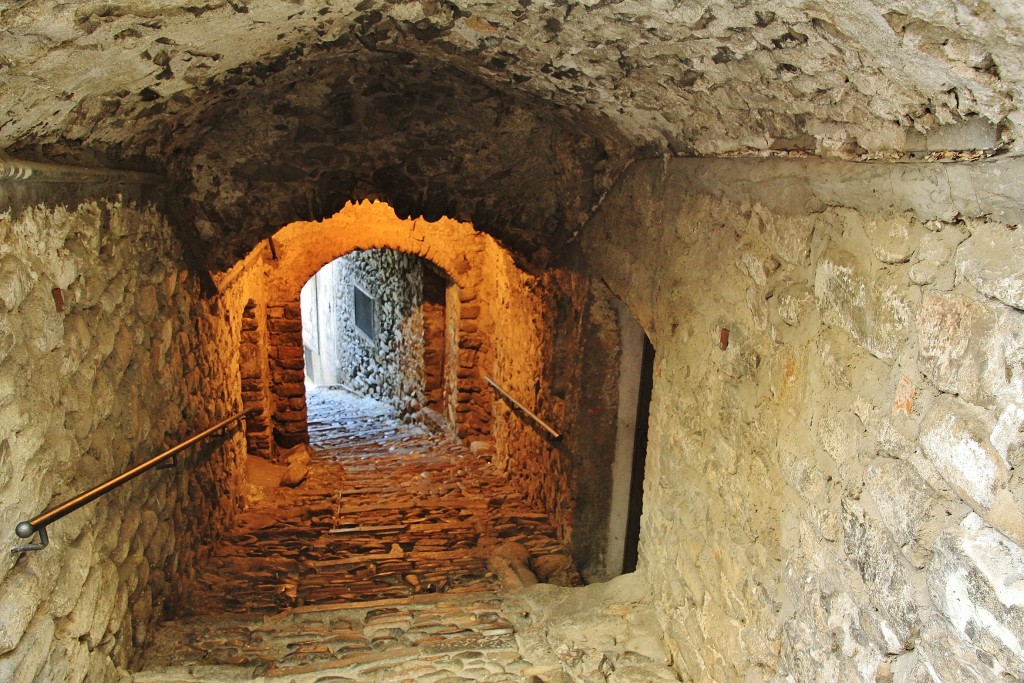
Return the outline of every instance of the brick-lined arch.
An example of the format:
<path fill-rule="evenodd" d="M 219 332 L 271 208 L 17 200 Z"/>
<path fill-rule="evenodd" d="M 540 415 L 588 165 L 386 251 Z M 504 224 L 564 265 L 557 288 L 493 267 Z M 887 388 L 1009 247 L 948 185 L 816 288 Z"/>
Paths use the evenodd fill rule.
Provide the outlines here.
<path fill-rule="evenodd" d="M 325 221 L 292 223 L 278 231 L 266 247 L 265 259 L 268 297 L 266 311 L 269 342 L 267 346 L 274 438 L 278 445 L 286 447 L 308 440 L 306 413 L 299 295 L 302 285 L 326 264 L 353 251 L 380 248 L 393 249 L 421 257 L 441 268 L 457 288 L 457 296 L 449 296 L 449 306 L 457 306 L 458 329 L 450 331 L 454 355 L 451 372 L 457 373 L 456 390 L 445 413 L 462 438 L 489 434 L 491 425 L 491 393 L 485 390 L 482 368 L 490 367 L 493 357 L 489 336 L 494 319 L 486 303 L 495 299 L 493 269 L 500 259 L 512 259 L 491 237 L 475 230 L 472 225 L 445 218 L 435 222 L 399 219 L 388 205 L 376 201 L 349 205 Z"/>

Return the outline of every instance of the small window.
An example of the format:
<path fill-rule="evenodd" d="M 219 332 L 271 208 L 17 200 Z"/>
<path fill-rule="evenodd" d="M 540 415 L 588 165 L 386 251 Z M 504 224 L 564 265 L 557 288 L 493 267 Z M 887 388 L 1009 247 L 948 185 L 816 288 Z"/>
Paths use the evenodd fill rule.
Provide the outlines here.
<path fill-rule="evenodd" d="M 375 300 L 365 292 L 353 284 L 353 296 L 354 320 L 356 328 L 366 336 L 370 341 L 375 341 L 376 337 L 375 326 Z"/>

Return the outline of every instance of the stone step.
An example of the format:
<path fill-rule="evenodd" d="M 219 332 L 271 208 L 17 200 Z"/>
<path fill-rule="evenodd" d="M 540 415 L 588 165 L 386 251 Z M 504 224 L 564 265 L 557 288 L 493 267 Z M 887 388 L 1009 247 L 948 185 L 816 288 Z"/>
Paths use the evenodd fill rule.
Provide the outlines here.
<path fill-rule="evenodd" d="M 352 681 L 428 680 L 432 674 L 443 673 L 439 679 L 500 682 L 514 679 L 532 665 L 520 655 L 511 623 L 501 614 L 500 596 L 490 591 L 466 595 L 433 595 L 410 599 L 377 600 L 351 604 L 301 607 L 266 616 L 202 616 L 165 623 L 148 652 L 146 669 L 134 676 L 141 683 L 162 683 L 168 681 L 274 681 L 279 680 Z"/>
<path fill-rule="evenodd" d="M 489 464 L 452 438 L 400 423 L 388 412 L 365 402 L 310 401 L 312 456 L 306 478 L 296 487 L 259 488 L 233 528 L 211 552 L 187 593 L 176 620 L 164 623 L 147 649 L 136 681 L 418 681 L 530 681 L 535 663 L 520 652 L 511 617 L 503 613 L 499 579 L 487 563 L 496 549 L 515 541 L 523 558 L 534 558 L 539 566 L 572 566 L 547 517 L 530 507 Z"/>
<path fill-rule="evenodd" d="M 401 423 L 383 409 L 361 405 L 343 407 L 310 401 L 314 455 L 306 481 L 296 488 L 276 488 L 241 515 L 235 528 L 209 558 L 206 571 L 197 576 L 182 614 L 259 611 L 272 612 L 285 607 L 353 600 L 396 598 L 433 592 L 472 591 L 497 585 L 485 562 L 492 546 L 509 541 L 521 542 L 535 559 L 566 554 L 546 516 L 530 508 L 497 472 L 454 439 Z M 365 445 L 373 444 L 373 454 L 362 453 Z"/>

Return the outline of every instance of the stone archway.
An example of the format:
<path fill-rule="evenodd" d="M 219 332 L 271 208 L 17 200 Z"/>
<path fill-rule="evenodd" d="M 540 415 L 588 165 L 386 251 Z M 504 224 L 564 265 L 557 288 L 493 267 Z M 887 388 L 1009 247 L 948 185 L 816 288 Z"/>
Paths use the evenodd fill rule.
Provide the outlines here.
<path fill-rule="evenodd" d="M 495 264 L 502 258 L 512 260 L 492 238 L 475 230 L 471 225 L 444 218 L 434 222 L 398 219 L 390 207 L 378 201 L 347 205 L 342 211 L 325 221 L 292 223 L 278 231 L 263 248 L 267 298 L 265 310 L 268 335 L 266 358 L 270 381 L 268 401 L 272 412 L 273 437 L 278 446 L 287 447 L 308 441 L 303 370 L 304 366 L 299 295 L 302 285 L 327 263 L 357 250 L 391 249 L 417 256 L 437 266 L 452 282 L 445 300 L 449 312 L 448 341 L 451 357 L 447 379 L 455 386 L 444 409 L 445 417 L 462 439 L 489 435 L 491 423 L 491 394 L 486 388 L 480 369 L 493 363 L 493 350 L 488 336 L 494 320 L 488 304 L 493 298 Z"/>

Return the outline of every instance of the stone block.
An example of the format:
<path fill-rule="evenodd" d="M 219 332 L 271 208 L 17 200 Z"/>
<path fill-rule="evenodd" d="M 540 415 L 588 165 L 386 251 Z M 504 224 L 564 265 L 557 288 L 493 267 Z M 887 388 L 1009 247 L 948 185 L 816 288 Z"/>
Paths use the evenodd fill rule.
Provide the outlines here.
<path fill-rule="evenodd" d="M 1021 452 L 1024 445 L 1024 407 L 1011 402 L 1002 412 L 989 438 L 990 442 L 1000 455 L 1007 460 L 1011 467 L 1018 468 L 1024 464 L 1021 458 Z"/>
<path fill-rule="evenodd" d="M 5 657 L 0 658 L 0 680 L 15 683 L 38 681 L 46 680 L 38 676 L 46 661 L 56 629 L 53 620 L 40 614 L 32 623 L 30 628 L 26 631 L 17 650 Z"/>
<path fill-rule="evenodd" d="M 247 403 L 257 403 L 262 399 L 264 382 L 262 378 L 257 377 L 255 378 L 243 378 L 241 384 L 243 401 Z"/>
<path fill-rule="evenodd" d="M 260 377 L 264 369 L 264 359 L 257 354 L 240 353 L 240 370 L 242 377 Z"/>
<path fill-rule="evenodd" d="M 882 526 L 866 514 L 862 506 L 851 500 L 844 500 L 842 504 L 842 540 L 845 557 L 854 567 L 869 588 L 868 595 L 871 602 L 880 612 L 883 617 L 884 626 L 881 631 L 885 638 L 885 644 L 891 653 L 912 649 L 921 629 L 920 616 L 916 600 L 916 594 L 908 568 L 904 564 L 904 558 L 892 542 Z"/>
<path fill-rule="evenodd" d="M 298 300 L 287 304 L 283 307 L 282 316 L 285 318 L 293 320 L 301 320 L 301 304 Z"/>
<path fill-rule="evenodd" d="M 1003 670 L 987 653 L 974 649 L 960 639 L 951 626 L 941 615 L 934 615 L 923 632 L 919 645 L 912 657 L 908 656 L 908 661 L 904 662 L 903 677 L 895 679 L 900 683 L 916 683 L 957 682 L 984 683 L 999 680 Z"/>
<path fill-rule="evenodd" d="M 141 522 L 142 516 L 141 509 L 137 506 L 131 506 L 125 510 L 121 517 L 121 523 L 118 536 L 118 541 L 114 548 L 114 552 L 110 557 L 114 562 L 119 564 L 125 560 L 132 548 L 132 540 Z"/>
<path fill-rule="evenodd" d="M 773 299 L 777 314 L 785 323 L 791 326 L 798 326 L 814 299 L 813 291 L 804 284 L 791 284 L 780 290 Z"/>
<path fill-rule="evenodd" d="M 277 336 L 286 333 L 293 333 L 297 332 L 301 333 L 302 329 L 302 325 L 301 320 L 279 319 L 273 319 L 269 321 L 268 326 L 271 336 Z"/>
<path fill-rule="evenodd" d="M 470 442 L 469 446 L 471 453 L 475 456 L 491 455 L 494 451 L 494 444 L 488 441 L 477 440 Z"/>
<path fill-rule="evenodd" d="M 133 596 L 130 607 L 133 645 L 138 648 L 145 647 L 152 615 L 153 598 L 151 589 L 144 587 L 137 595 Z"/>
<path fill-rule="evenodd" d="M 958 225 L 934 223 L 931 225 L 940 226 L 940 230 L 931 232 L 922 238 L 913 262 L 908 274 L 911 282 L 921 285 L 932 285 L 933 289 L 947 291 L 953 288 L 955 273 L 953 258 L 958 246 L 966 239 L 967 235 Z"/>
<path fill-rule="evenodd" d="M 294 440 L 288 443 L 279 440 L 279 445 L 285 447 L 290 447 L 300 443 L 306 443 L 307 439 L 305 438 L 306 430 L 306 426 L 305 421 L 296 419 L 289 421 L 280 421 L 275 424 L 275 435 L 288 435 L 290 436 L 299 435 L 303 437 L 298 440 Z"/>
<path fill-rule="evenodd" d="M 84 535 L 79 541 L 65 551 L 60 559 L 62 568 L 61 577 L 48 598 L 50 615 L 57 619 L 66 616 L 76 605 L 80 597 L 89 572 L 89 567 L 93 557 L 92 535 Z"/>
<path fill-rule="evenodd" d="M 1019 310 L 1024 310 L 1024 268 L 1021 264 L 1024 259 L 1024 230 L 1018 227 L 990 223 L 972 224 L 972 235 L 961 245 L 956 257 L 956 269 L 981 292 Z"/>
<path fill-rule="evenodd" d="M 1009 463 L 992 444 L 990 438 L 996 424 L 986 411 L 943 394 L 934 402 L 922 423 L 920 442 L 925 454 L 941 475 L 975 511 L 991 524 L 1018 541 L 1024 543 L 1024 515 L 1007 486 L 1010 479 Z"/>
<path fill-rule="evenodd" d="M 816 463 L 813 454 L 789 449 L 781 451 L 779 458 L 779 464 L 784 480 L 806 500 L 812 500 L 821 494 L 825 489 L 825 479 L 820 467 Z"/>
<path fill-rule="evenodd" d="M 867 267 L 848 251 L 831 250 L 820 261 L 815 274 L 814 291 L 819 315 L 824 323 L 845 330 L 858 344 L 883 361 L 893 362 L 913 323 L 908 302 L 895 286 L 886 286 L 868 274 Z"/>
<path fill-rule="evenodd" d="M 906 151 L 938 151 L 957 150 L 955 151 L 994 149 L 999 146 L 999 134 L 997 126 L 983 117 L 976 116 L 962 120 L 935 126 L 922 133 L 911 128 L 907 133 L 905 147 Z"/>
<path fill-rule="evenodd" d="M 988 510 L 994 504 L 996 492 L 1009 481 L 1009 473 L 1007 465 L 990 443 L 988 437 L 994 426 L 987 412 L 980 408 L 966 404 L 952 397 L 942 395 L 933 403 L 922 424 L 921 431 L 921 443 L 925 453 L 943 476 L 955 489 L 975 506 Z"/>
<path fill-rule="evenodd" d="M 463 329 L 458 342 L 459 348 L 470 351 L 475 351 L 480 349 L 483 347 L 485 340 L 482 334 L 477 334 L 475 330 Z"/>
<path fill-rule="evenodd" d="M 99 643 L 104 633 L 112 611 L 117 575 L 116 567 L 110 561 L 104 561 L 91 567 L 87 578 L 75 607 L 62 622 L 62 631 L 76 638 L 85 638 L 94 646 Z"/>
<path fill-rule="evenodd" d="M 37 680 L 46 681 L 59 681 L 63 683 L 80 683 L 84 681 L 101 680 L 97 678 L 89 679 L 88 676 L 90 652 L 88 646 L 82 642 L 65 638 L 58 631 L 46 661 L 37 676 Z"/>
<path fill-rule="evenodd" d="M 278 368 L 274 374 L 274 382 L 286 384 L 303 383 L 305 378 L 303 370 L 299 369 L 290 369 Z"/>
<path fill-rule="evenodd" d="M 884 263 L 895 264 L 908 262 L 914 253 L 921 238 L 926 234 L 926 230 L 919 221 L 908 215 L 902 216 L 873 216 L 865 218 L 863 224 L 864 231 L 872 245 L 872 252 L 875 257 Z"/>
<path fill-rule="evenodd" d="M 120 631 L 127 620 L 128 608 L 128 592 L 123 585 L 116 585 L 116 590 L 111 591 L 114 597 L 110 603 L 109 615 L 106 622 L 98 624 L 94 621 L 94 627 L 97 627 L 107 634 L 112 635 L 116 634 Z M 117 644 L 122 647 L 127 647 L 130 642 L 130 634 L 129 639 Z"/>
<path fill-rule="evenodd" d="M 936 542 L 935 559 L 928 572 L 928 586 L 934 603 L 967 649 L 976 651 L 980 660 L 989 662 L 986 679 L 996 680 L 1003 669 L 1015 678 L 1024 678 L 1024 549 L 988 525 L 977 515 L 969 514 L 957 529 L 942 534 Z"/>
<path fill-rule="evenodd" d="M 868 466 L 865 477 L 865 493 L 875 504 L 882 522 L 897 546 L 903 549 L 906 556 L 917 567 L 923 566 L 926 555 L 936 536 L 945 526 L 951 506 L 949 501 L 943 498 L 928 485 L 911 465 L 903 461 L 889 458 L 878 458 Z"/>
<path fill-rule="evenodd" d="M 293 487 L 299 486 L 305 479 L 308 474 L 312 457 L 312 451 L 307 444 L 301 443 L 279 454 L 279 458 L 285 461 L 287 465 L 280 481 L 280 486 Z"/>
<path fill-rule="evenodd" d="M 4 362 L 14 348 L 16 339 L 11 322 L 6 316 L 0 319 L 0 362 Z"/>
<path fill-rule="evenodd" d="M 275 361 L 275 366 L 287 370 L 296 370 L 304 372 L 305 366 L 304 360 L 302 358 L 290 359 L 280 359 L 280 358 Z"/>
<path fill-rule="evenodd" d="M 767 285 L 768 279 L 780 266 L 777 259 L 761 250 L 751 248 L 752 250 L 741 253 L 736 265 L 741 271 L 746 273 L 757 286 L 758 293 Z"/>
<path fill-rule="evenodd" d="M 41 592 L 36 581 L 26 572 L 17 573 L 1 584 L 3 598 L 0 602 L 0 655 L 10 652 L 17 647 L 29 625 L 40 603 L 46 598 Z"/>
<path fill-rule="evenodd" d="M 997 317 L 991 308 L 962 296 L 949 294 L 925 294 L 917 317 L 918 331 L 918 360 L 920 369 L 942 390 L 957 394 L 966 400 L 981 405 L 990 405 L 994 398 L 984 385 L 983 379 L 989 369 L 993 338 L 996 331 Z"/>
<path fill-rule="evenodd" d="M 269 433 L 251 433 L 247 435 L 247 445 L 250 452 L 257 450 L 261 451 L 269 447 L 270 443 L 270 438 Z"/>
<path fill-rule="evenodd" d="M 301 331 L 296 331 L 291 330 L 276 332 L 270 335 L 270 345 L 275 348 L 288 347 L 297 347 L 301 349 L 303 344 L 302 340 Z"/>
<path fill-rule="evenodd" d="M 283 345 L 274 349 L 274 353 L 272 355 L 275 361 L 279 359 L 283 361 L 287 361 L 299 359 L 299 360 L 303 359 L 303 349 L 301 345 Z"/>
<path fill-rule="evenodd" d="M 277 383 L 274 387 L 274 391 L 277 396 L 286 398 L 304 396 L 305 392 L 305 385 L 301 382 L 295 382 L 291 383 Z"/>
<path fill-rule="evenodd" d="M 47 353 L 58 347 L 64 336 L 63 322 L 65 317 L 54 310 L 54 302 L 48 288 L 42 287 L 36 287 L 31 290 L 25 300 L 21 302 L 19 313 L 22 317 L 24 329 L 32 329 L 33 333 L 25 341 L 30 343 L 32 348 L 42 353 Z"/>
<path fill-rule="evenodd" d="M 819 444 L 836 462 L 841 468 L 857 455 L 859 441 L 865 430 L 858 417 L 852 412 L 847 411 L 833 412 L 827 410 L 816 419 L 816 437 Z"/>
<path fill-rule="evenodd" d="M 156 288 L 154 285 L 146 285 L 135 291 L 135 306 L 140 316 L 145 320 L 150 320 L 157 313 L 159 305 Z"/>
<path fill-rule="evenodd" d="M 863 680 L 876 680 L 872 674 L 882 660 L 881 652 L 869 639 L 860 618 L 861 613 L 849 592 L 824 585 L 813 576 L 797 574 L 801 581 L 795 594 L 799 596 L 799 611 L 782 626 L 779 640 L 781 667 L 793 681 L 820 681 L 841 682 Z M 727 680 L 739 680 L 735 676 Z"/>
<path fill-rule="evenodd" d="M 760 205 L 755 206 L 747 227 L 748 232 L 758 235 L 763 243 L 776 255 L 789 263 L 800 264 L 805 262 L 810 253 L 811 239 L 814 228 L 814 218 L 801 218 L 783 217 Z"/>
<path fill-rule="evenodd" d="M 33 285 L 34 280 L 32 274 L 22 261 L 11 254 L 0 257 L 0 303 L 5 311 L 11 311 L 20 305 L 28 295 Z"/>

